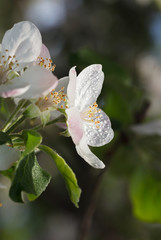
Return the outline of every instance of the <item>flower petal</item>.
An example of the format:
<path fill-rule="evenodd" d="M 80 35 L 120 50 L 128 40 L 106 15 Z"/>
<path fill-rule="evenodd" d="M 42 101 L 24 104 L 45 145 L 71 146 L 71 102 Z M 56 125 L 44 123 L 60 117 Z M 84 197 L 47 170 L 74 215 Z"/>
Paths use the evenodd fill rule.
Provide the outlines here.
<path fill-rule="evenodd" d="M 76 84 L 75 103 L 75 107 L 76 105 L 79 109 L 81 111 L 87 107 L 93 104 L 97 99 L 101 91 L 104 78 L 104 74 L 102 71 L 102 65 L 98 64 L 93 64 L 95 65 L 91 65 L 86 68 L 78 75 Z"/>
<path fill-rule="evenodd" d="M 0 87 L 0 96 L 4 98 L 12 97 L 16 97 L 21 95 L 25 93 L 30 87 L 27 83 L 23 82 L 19 82 L 16 77 L 16 79 L 13 79 L 10 83 L 6 84 L 1 84 Z"/>
<path fill-rule="evenodd" d="M 68 77 L 64 77 L 58 80 L 58 84 L 55 90 L 58 91 L 62 89 L 60 88 L 65 88 L 63 89 L 64 93 L 67 93 L 67 87 L 69 83 L 69 77 L 67 76 Z"/>
<path fill-rule="evenodd" d="M 76 94 L 75 92 L 76 90 L 77 76 L 75 69 L 75 67 L 72 67 L 69 72 L 69 83 L 67 89 L 67 94 L 69 102 L 70 107 L 73 107 L 74 106 L 75 98 L 76 97 L 75 94 Z"/>
<path fill-rule="evenodd" d="M 78 145 L 76 145 L 76 149 L 79 155 L 90 165 L 95 168 L 102 169 L 105 167 L 104 163 L 95 155 L 92 153 L 88 146 L 86 141 L 86 137 L 84 136 L 80 141 Z"/>
<path fill-rule="evenodd" d="M 31 62 L 36 60 L 36 59 L 39 55 L 41 51 L 42 44 L 42 40 L 41 35 L 37 27 L 32 23 L 27 21 L 23 21 L 16 24 L 9 30 L 6 32 L 3 38 L 2 43 L 2 51 L 8 50 L 8 54 L 12 56 L 16 55 L 16 59 L 20 62 Z"/>
<path fill-rule="evenodd" d="M 19 159 L 20 155 L 20 151 L 17 150 L 17 149 L 4 145 L 0 145 L 0 170 L 6 170 L 15 162 Z"/>
<path fill-rule="evenodd" d="M 48 48 L 43 44 L 42 45 L 40 54 L 40 58 L 41 57 L 44 59 L 49 58 L 47 59 L 51 58 Z"/>
<path fill-rule="evenodd" d="M 68 117 L 67 121 L 68 129 L 74 143 L 77 144 L 78 144 L 83 136 L 83 130 L 82 121 L 80 117 L 80 114 L 77 108 L 75 107 L 71 108 L 70 108 L 66 110 L 67 115 Z"/>
<path fill-rule="evenodd" d="M 56 77 L 48 70 L 42 67 L 38 66 L 32 66 L 24 72 L 24 74 L 20 77 L 15 79 L 20 82 L 19 83 L 23 82 L 29 85 L 30 87 L 25 93 L 19 96 L 19 97 L 23 99 L 38 98 L 42 96 L 45 96 L 54 89 L 57 85 L 58 81 Z"/>
<path fill-rule="evenodd" d="M 83 121 L 84 129 L 85 134 L 87 139 L 87 144 L 91 146 L 102 146 L 108 143 L 113 139 L 114 135 L 114 133 L 111 127 L 111 123 L 109 118 L 100 108 L 99 110 L 101 111 L 96 114 L 95 115 L 95 119 L 92 120 L 97 121 L 99 121 L 99 123 L 90 122 L 86 121 Z"/>

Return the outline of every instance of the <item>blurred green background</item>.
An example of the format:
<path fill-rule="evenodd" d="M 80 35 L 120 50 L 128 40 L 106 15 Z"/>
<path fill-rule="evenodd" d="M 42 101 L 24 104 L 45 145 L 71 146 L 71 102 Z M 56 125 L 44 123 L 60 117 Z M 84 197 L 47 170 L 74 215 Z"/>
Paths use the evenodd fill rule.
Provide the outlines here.
<path fill-rule="evenodd" d="M 53 61 L 56 65 L 55 73 L 59 78 L 67 75 L 70 68 L 76 65 L 78 72 L 90 64 L 97 63 L 102 64 L 105 75 L 105 80 L 102 92 L 98 100 L 99 105 L 110 117 L 115 134 L 113 141 L 108 145 L 91 150 L 105 162 L 106 166 L 105 170 L 97 170 L 90 167 L 77 154 L 71 139 L 60 136 L 60 129 L 54 126 L 47 127 L 41 132 L 44 137 L 44 142 L 53 148 L 64 157 L 75 173 L 82 191 L 79 207 L 77 210 L 71 203 L 63 181 L 52 161 L 42 153 L 38 155 L 39 163 L 52 174 L 53 178 L 47 189 L 34 203 L 17 204 L 11 201 L 8 196 L 8 188 L 0 192 L 0 201 L 3 205 L 0 209 L 0 240 L 161 240 L 161 124 L 148 125 L 144 134 L 138 134 L 132 131 L 132 126 L 156 120 L 160 123 L 161 119 L 161 0 L 27 0 L 0 0 L 0 37 L 2 38 L 6 30 L 12 27 L 14 23 L 24 20 L 32 21 L 40 29 L 44 44 L 49 48 Z M 7 178 L 2 178 L 2 182 L 9 185 Z M 147 134 L 147 130 L 151 129 L 151 134 Z"/>

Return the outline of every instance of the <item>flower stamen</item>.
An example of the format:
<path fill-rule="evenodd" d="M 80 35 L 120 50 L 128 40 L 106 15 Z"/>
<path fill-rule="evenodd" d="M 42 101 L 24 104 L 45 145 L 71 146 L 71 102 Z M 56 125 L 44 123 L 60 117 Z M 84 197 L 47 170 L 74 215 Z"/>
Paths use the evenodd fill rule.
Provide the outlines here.
<path fill-rule="evenodd" d="M 66 106 L 67 100 L 66 95 L 62 89 L 65 89 L 63 88 L 62 88 L 58 91 L 53 90 L 53 91 L 43 98 L 39 98 L 37 102 L 36 103 L 36 104 L 42 112 L 43 111 L 44 111 L 48 109 L 49 107 L 54 109 L 61 108 L 61 109 L 66 108 Z M 61 104 L 59 107 L 58 104 Z"/>
<path fill-rule="evenodd" d="M 95 124 L 98 129 L 99 127 L 100 122 L 99 119 L 100 119 L 102 115 L 98 115 L 99 112 L 100 114 L 101 110 L 97 108 L 98 106 L 98 105 L 95 101 L 94 104 L 90 106 L 89 107 L 85 112 L 84 110 L 81 114 L 81 118 L 82 117 L 84 121 L 91 122 Z"/>
<path fill-rule="evenodd" d="M 39 66 L 43 67 L 48 70 L 52 72 L 55 70 L 56 65 L 52 63 L 52 60 L 48 58 L 43 59 L 45 58 L 39 56 L 37 59 L 38 63 Z"/>

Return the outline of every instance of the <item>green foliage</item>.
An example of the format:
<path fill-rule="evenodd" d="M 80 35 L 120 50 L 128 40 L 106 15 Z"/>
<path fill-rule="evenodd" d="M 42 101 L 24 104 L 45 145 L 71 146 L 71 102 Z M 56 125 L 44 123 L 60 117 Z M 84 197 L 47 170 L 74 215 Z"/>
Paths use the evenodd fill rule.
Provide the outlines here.
<path fill-rule="evenodd" d="M 0 97 L 0 117 L 6 119 L 4 118 L 9 117 L 9 112 L 8 107 L 4 98 Z"/>
<path fill-rule="evenodd" d="M 12 180 L 13 176 L 14 176 L 14 172 L 15 166 L 13 166 L 7 170 L 3 171 L 0 171 L 0 175 L 1 173 L 2 175 L 7 177 Z"/>
<path fill-rule="evenodd" d="M 39 146 L 42 141 L 42 139 L 41 135 L 37 132 L 33 130 L 24 130 L 22 134 L 23 140 L 24 138 L 25 146 L 25 151 L 23 152 L 22 157 L 26 156 L 28 154 L 32 153 L 35 149 L 36 148 Z"/>
<path fill-rule="evenodd" d="M 2 144 L 8 143 L 12 144 L 12 142 L 11 137 L 7 134 L 3 132 L 0 132 L 0 145 L 4 145 Z"/>
<path fill-rule="evenodd" d="M 72 170 L 67 164 L 64 159 L 53 150 L 47 146 L 43 145 L 42 145 L 38 148 L 43 151 L 47 153 L 47 154 L 51 156 L 55 163 L 58 169 L 65 181 L 67 189 L 68 189 L 69 195 L 71 200 L 74 204 L 77 208 L 78 207 L 78 203 L 80 198 L 81 190 L 78 185 L 76 177 Z"/>
<path fill-rule="evenodd" d="M 134 175 L 131 181 L 130 186 L 130 194 L 131 200 L 133 204 L 133 209 L 134 213 L 137 217 L 143 221 L 150 222 L 161 222 L 161 176 L 155 171 L 148 170 L 144 169 L 140 169 L 140 171 L 137 171 Z"/>
<path fill-rule="evenodd" d="M 35 118 L 39 116 L 40 116 L 40 111 L 38 107 L 34 104 L 30 104 L 24 112 L 23 115 L 27 118 Z"/>
<path fill-rule="evenodd" d="M 39 196 L 46 188 L 50 181 L 51 177 L 48 173 L 41 168 L 38 163 L 34 152 L 32 152 L 21 159 L 16 169 L 15 175 L 13 180 L 12 183 L 9 194 L 12 200 L 18 202 L 23 202 L 21 194 L 22 192 L 23 191 L 27 193 L 31 194 L 35 196 L 35 198 Z"/>

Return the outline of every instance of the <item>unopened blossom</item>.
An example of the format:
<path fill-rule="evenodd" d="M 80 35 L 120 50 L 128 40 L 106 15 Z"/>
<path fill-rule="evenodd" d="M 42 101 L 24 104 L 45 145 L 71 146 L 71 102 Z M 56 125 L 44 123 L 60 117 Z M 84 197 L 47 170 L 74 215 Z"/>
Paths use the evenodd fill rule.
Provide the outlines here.
<path fill-rule="evenodd" d="M 104 168 L 105 166 L 103 162 L 96 156 L 92 153 L 88 146 L 88 145 L 96 147 L 105 145 L 111 141 L 114 135 L 109 118 L 102 110 L 98 108 L 96 101 L 101 91 L 104 78 L 104 74 L 102 71 L 102 66 L 98 64 L 94 64 L 89 66 L 82 71 L 77 77 L 75 67 L 72 68 L 69 73 L 69 84 L 67 88 L 67 94 L 69 107 L 66 110 L 67 117 L 67 121 L 68 129 L 74 143 L 75 143 L 77 152 L 87 163 L 96 168 Z"/>
<path fill-rule="evenodd" d="M 23 21 L 16 24 L 9 30 L 5 34 L 2 40 L 2 44 L 0 46 L 0 96 L 5 98 L 10 97 L 18 97 L 24 99 L 37 98 L 45 95 L 49 93 L 52 89 L 56 87 L 57 83 L 57 79 L 52 73 L 53 69 L 51 59 L 48 58 L 48 51 L 42 43 L 41 35 L 39 31 L 36 26 L 32 23 L 27 21 Z"/>

